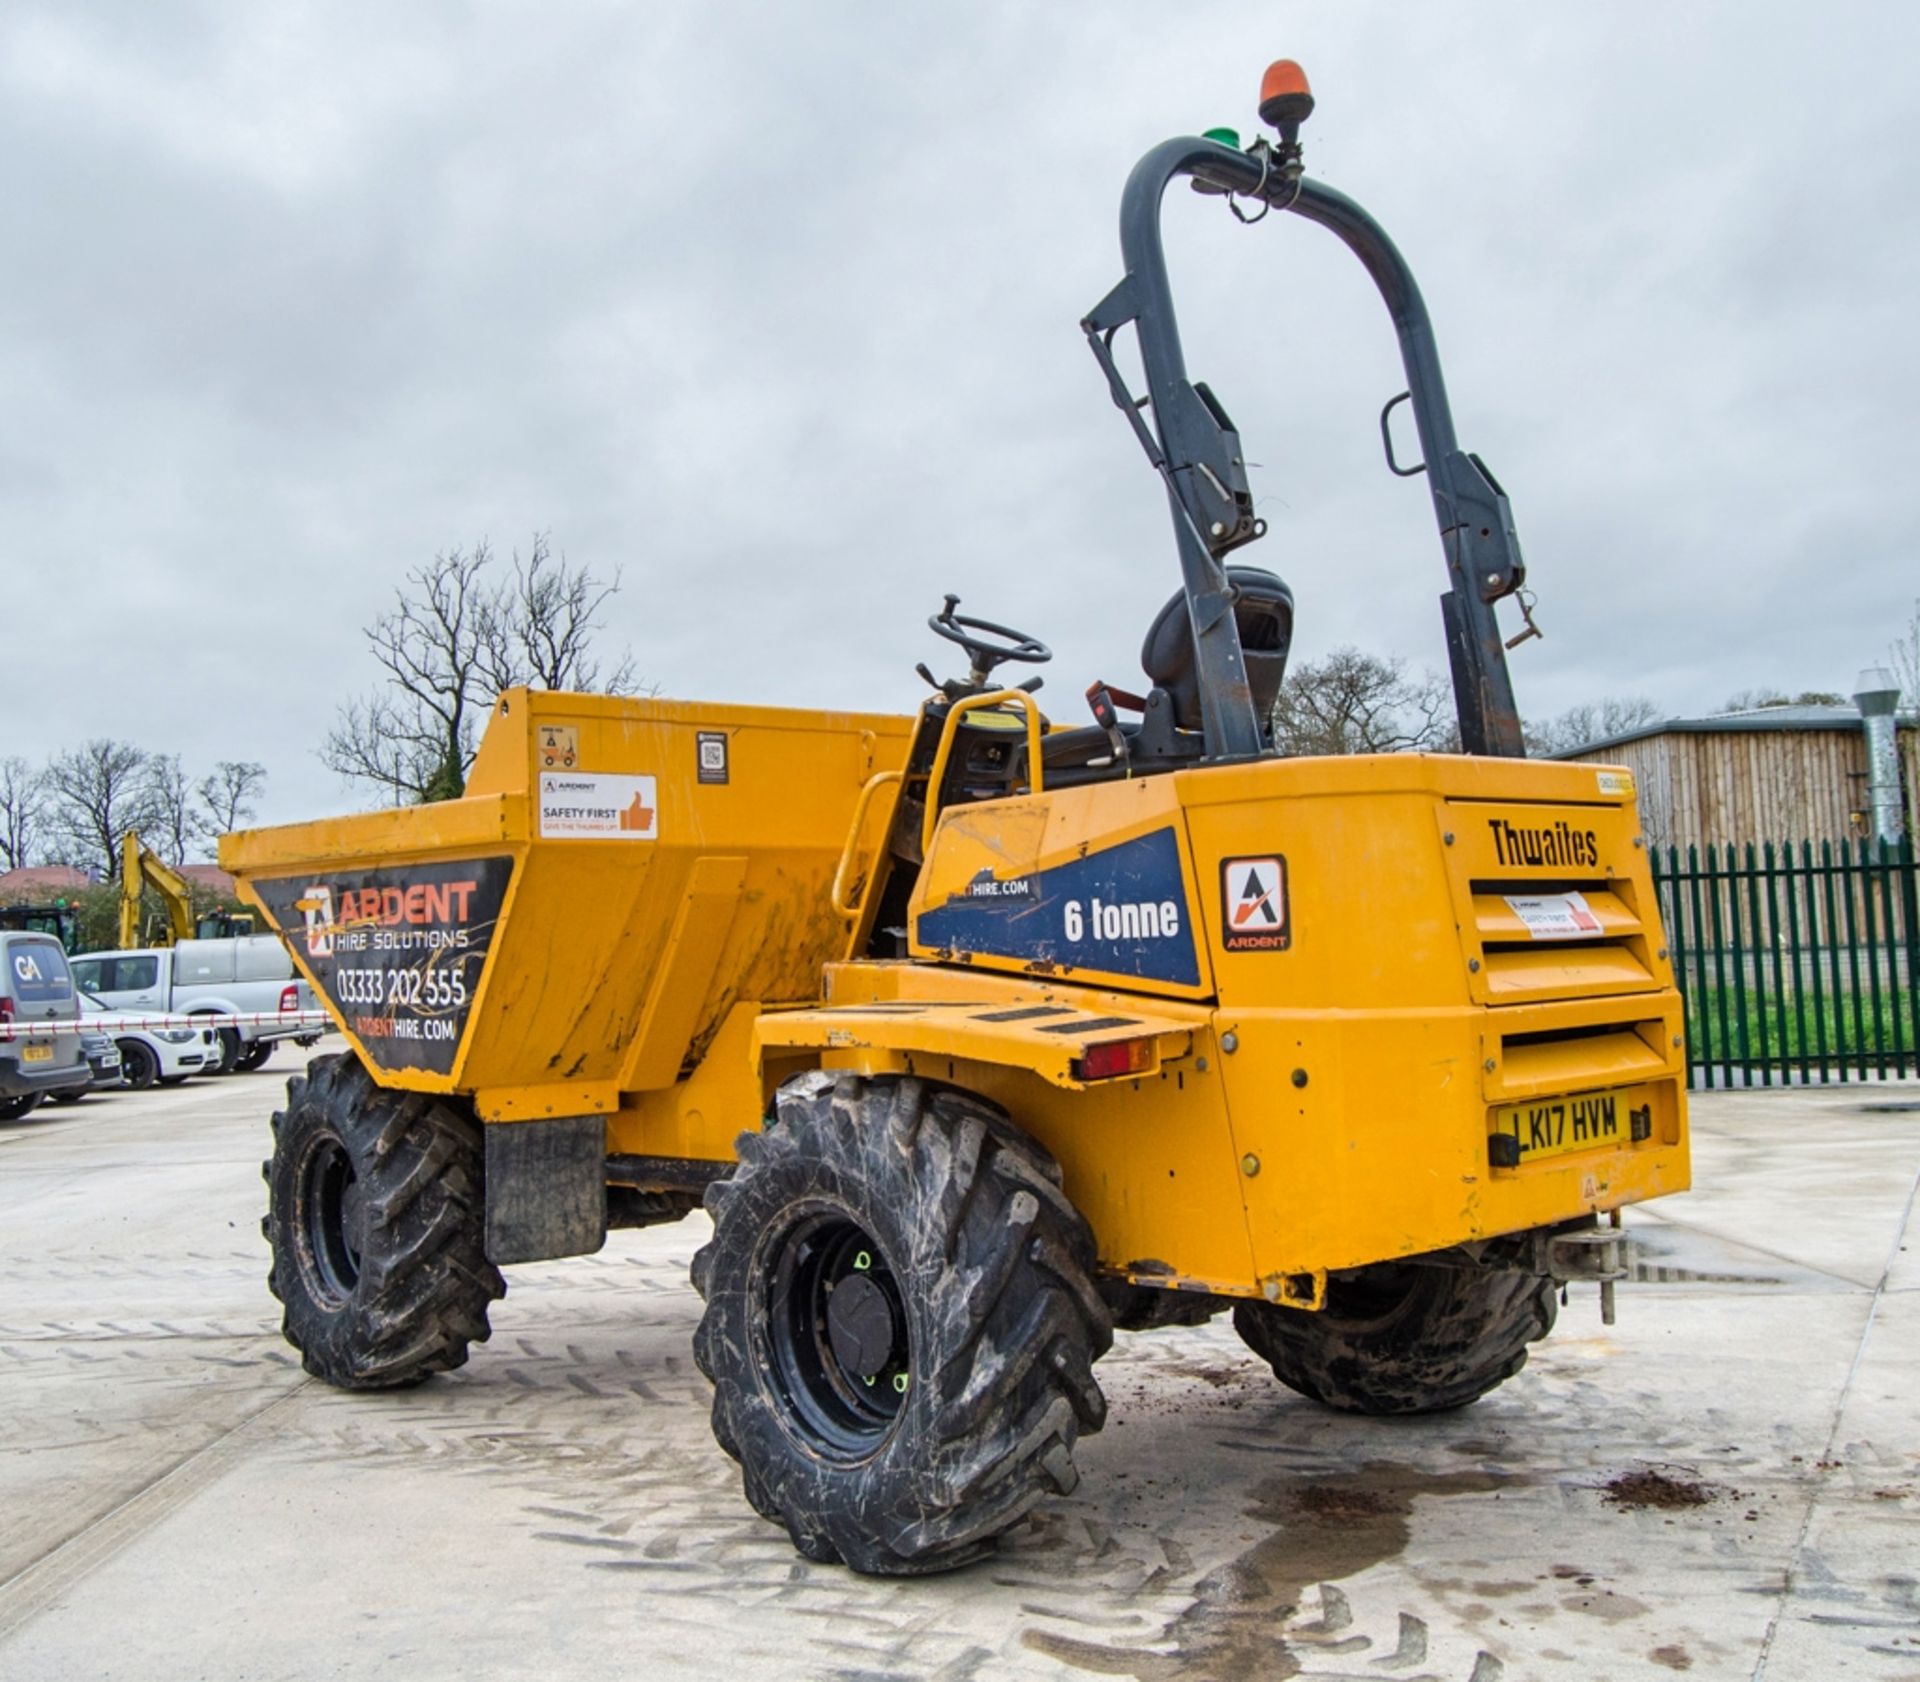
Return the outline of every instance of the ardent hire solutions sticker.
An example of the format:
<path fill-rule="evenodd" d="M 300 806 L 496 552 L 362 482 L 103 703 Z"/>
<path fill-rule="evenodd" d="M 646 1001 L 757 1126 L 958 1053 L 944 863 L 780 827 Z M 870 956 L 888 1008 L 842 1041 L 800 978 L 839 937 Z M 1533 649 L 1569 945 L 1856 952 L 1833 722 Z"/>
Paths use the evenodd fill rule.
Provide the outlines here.
<path fill-rule="evenodd" d="M 364 870 L 325 871 L 259 881 L 254 885 L 309 978 L 332 1005 L 376 1067 L 451 1073 L 483 975 L 513 867 L 509 857 L 487 857 Z"/>
<path fill-rule="evenodd" d="M 1601 795 L 1630 796 L 1635 792 L 1633 778 L 1630 773 L 1613 771 L 1599 771 L 1597 775 L 1597 790 Z"/>
<path fill-rule="evenodd" d="M 542 773 L 540 777 L 538 834 L 543 838 L 652 840 L 658 837 L 658 811 L 654 776 L 575 773 Z"/>

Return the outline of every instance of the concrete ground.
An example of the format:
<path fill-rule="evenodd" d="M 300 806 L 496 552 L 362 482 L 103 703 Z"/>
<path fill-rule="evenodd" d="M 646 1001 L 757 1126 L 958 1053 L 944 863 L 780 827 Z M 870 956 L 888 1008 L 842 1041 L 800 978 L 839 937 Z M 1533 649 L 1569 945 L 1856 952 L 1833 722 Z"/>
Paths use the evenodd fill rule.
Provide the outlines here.
<path fill-rule="evenodd" d="M 1646 1254 L 1610 1331 L 1585 1291 L 1515 1381 L 1457 1416 L 1398 1422 L 1335 1417 L 1282 1390 L 1221 1322 L 1199 1330 L 1124 1336 L 1099 1372 L 1113 1408 L 1107 1431 L 1082 1445 L 1080 1491 L 1046 1507 L 986 1564 L 940 1580 L 878 1583 L 805 1563 L 749 1508 L 707 1429 L 707 1392 L 688 1355 L 698 1304 L 685 1275 L 705 1222 L 616 1236 L 601 1256 L 513 1270 L 492 1339 L 461 1372 L 393 1397 L 346 1396 L 306 1379 L 279 1337 L 258 1227 L 266 1117 L 281 1089 L 278 1069 L 170 1091 L 96 1098 L 0 1129 L 0 1678 L 63 1678 L 555 1677 L 1060 1678 L 1356 1678 L 1488 1682 L 1543 1678 L 1920 1678 L 1920 1265 L 1908 1244 L 1920 1147 L 1920 1086 L 1705 1095 L 1696 1104 L 1698 1192 L 1633 1219 Z"/>

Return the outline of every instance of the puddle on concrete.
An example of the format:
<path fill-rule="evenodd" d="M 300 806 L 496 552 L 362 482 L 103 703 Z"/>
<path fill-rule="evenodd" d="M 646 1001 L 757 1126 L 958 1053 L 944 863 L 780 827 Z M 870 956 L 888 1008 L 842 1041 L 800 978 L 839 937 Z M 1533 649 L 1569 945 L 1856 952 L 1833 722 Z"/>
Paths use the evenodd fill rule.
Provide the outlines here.
<path fill-rule="evenodd" d="M 1847 1282 L 1694 1229 L 1644 1219 L 1633 1223 L 1629 1256 L 1629 1282 L 1636 1284 L 1710 1284 L 1755 1289 L 1828 1292 L 1853 1289 Z"/>
<path fill-rule="evenodd" d="M 1352 1474 L 1320 1479 L 1271 1479 L 1259 1486 L 1244 1516 L 1269 1529 L 1254 1545 L 1195 1583 L 1193 1604 L 1146 1644 L 1159 1651 L 1085 1641 L 1031 1627 L 1021 1637 L 1028 1648 L 1089 1674 L 1135 1678 L 1139 1682 L 1205 1677 L 1208 1682 L 1283 1682 L 1325 1655 L 1361 1652 L 1377 1646 L 1371 1637 L 1355 1630 L 1346 1598 L 1332 1585 L 1404 1552 L 1416 1498 L 1489 1494 L 1525 1481 L 1499 1472 L 1428 1473 L 1394 1463 L 1374 1462 Z M 1398 1669 L 1425 1659 L 1426 1625 L 1402 1611 L 1394 1650 L 1377 1654 L 1375 1661 Z M 1321 1616 L 1307 1623 L 1293 1623 L 1309 1590 L 1320 1585 Z M 1482 1653 L 1473 1676 L 1487 1680 L 1500 1674 L 1499 1661 Z"/>

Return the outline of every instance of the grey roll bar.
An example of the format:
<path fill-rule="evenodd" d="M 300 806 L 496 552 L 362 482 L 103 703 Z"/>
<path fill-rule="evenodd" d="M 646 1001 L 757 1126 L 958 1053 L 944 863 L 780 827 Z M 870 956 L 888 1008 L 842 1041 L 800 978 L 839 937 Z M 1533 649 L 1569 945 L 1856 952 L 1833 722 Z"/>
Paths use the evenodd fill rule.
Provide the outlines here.
<path fill-rule="evenodd" d="M 1412 272 L 1381 226 L 1351 198 L 1299 175 L 1296 152 L 1270 150 L 1264 141 L 1245 153 L 1198 136 L 1164 141 L 1138 161 L 1124 189 L 1119 222 L 1126 276 L 1082 322 L 1114 394 L 1167 487 L 1194 635 L 1209 759 L 1246 759 L 1268 751 L 1251 700 L 1222 555 L 1265 531 L 1254 517 L 1237 435 L 1210 391 L 1188 382 L 1162 242 L 1161 211 L 1166 188 L 1183 174 L 1206 187 L 1290 212 L 1332 230 L 1359 259 L 1383 296 L 1396 330 L 1450 583 L 1441 603 L 1462 743 L 1468 753 L 1521 757 L 1525 752 L 1494 603 L 1520 589 L 1526 575 L 1507 498 L 1478 457 L 1459 450 L 1430 319 Z M 1146 399 L 1136 400 L 1116 370 L 1109 347 L 1116 331 L 1133 321 L 1147 383 Z M 1141 419 L 1142 402 L 1152 410 L 1153 434 Z"/>

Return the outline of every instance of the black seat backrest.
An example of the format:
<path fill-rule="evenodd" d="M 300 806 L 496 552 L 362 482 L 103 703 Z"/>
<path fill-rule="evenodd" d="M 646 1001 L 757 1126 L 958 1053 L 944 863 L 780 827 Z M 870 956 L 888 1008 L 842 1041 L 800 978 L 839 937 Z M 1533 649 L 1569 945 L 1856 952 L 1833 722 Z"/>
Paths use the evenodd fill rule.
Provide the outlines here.
<path fill-rule="evenodd" d="M 1235 615 L 1256 713 L 1265 727 L 1284 678 L 1293 625 L 1293 597 L 1280 577 L 1263 569 L 1236 565 L 1224 569 L 1237 594 Z M 1153 685 L 1166 691 L 1172 703 L 1175 725 L 1186 730 L 1202 729 L 1202 709 L 1196 656 L 1185 592 L 1177 592 L 1156 617 L 1142 646 L 1142 666 Z"/>

